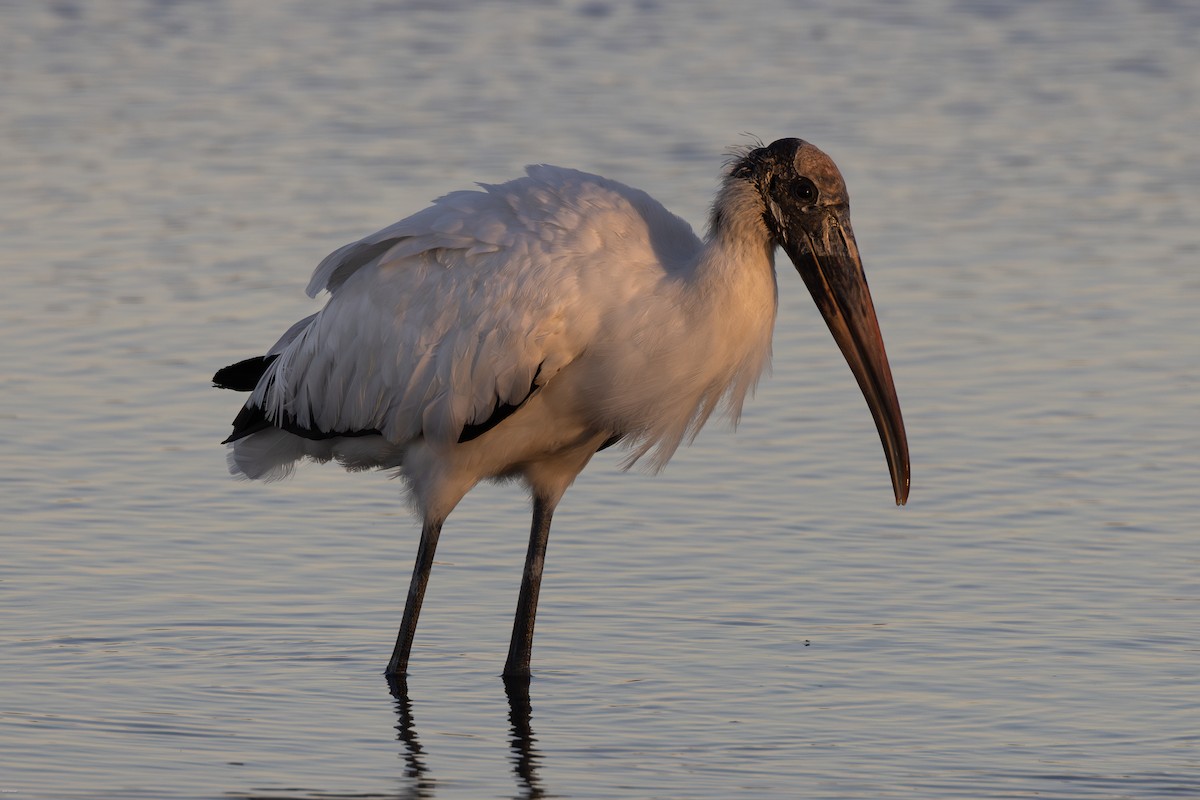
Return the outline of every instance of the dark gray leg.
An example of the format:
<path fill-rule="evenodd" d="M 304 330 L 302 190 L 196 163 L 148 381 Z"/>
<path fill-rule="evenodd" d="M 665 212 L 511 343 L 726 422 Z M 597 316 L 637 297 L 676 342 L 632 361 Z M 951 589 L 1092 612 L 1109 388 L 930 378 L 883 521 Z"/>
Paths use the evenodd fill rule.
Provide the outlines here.
<path fill-rule="evenodd" d="M 431 521 L 427 520 L 423 525 L 420 542 L 401 625 L 393 653 L 385 672 L 390 678 L 401 678 L 407 674 L 407 668 L 415 631 L 429 578 L 436 548 L 443 522 L 437 520 Z"/>
<path fill-rule="evenodd" d="M 503 673 L 504 678 L 528 678 L 530 674 L 530 664 L 534 625 L 547 545 L 554 506 L 535 496 L 533 506 L 533 518 L 530 538 L 507 661 Z"/>

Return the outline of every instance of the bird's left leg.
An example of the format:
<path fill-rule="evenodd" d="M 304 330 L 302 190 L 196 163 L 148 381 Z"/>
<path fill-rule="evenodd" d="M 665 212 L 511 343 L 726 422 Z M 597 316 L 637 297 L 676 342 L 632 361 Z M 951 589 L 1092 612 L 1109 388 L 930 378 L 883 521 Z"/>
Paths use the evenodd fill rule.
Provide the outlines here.
<path fill-rule="evenodd" d="M 503 673 L 504 679 L 529 678 L 533 633 L 539 593 L 552 517 L 556 502 L 542 497 L 535 493 L 533 503 L 533 517 L 530 538 L 507 660 Z"/>
<path fill-rule="evenodd" d="M 402 679 L 407 673 L 407 667 L 416 626 L 433 563 L 435 551 L 443 523 L 438 519 L 427 519 L 423 525 L 419 547 L 402 620 L 394 650 L 385 673 L 391 679 Z"/>

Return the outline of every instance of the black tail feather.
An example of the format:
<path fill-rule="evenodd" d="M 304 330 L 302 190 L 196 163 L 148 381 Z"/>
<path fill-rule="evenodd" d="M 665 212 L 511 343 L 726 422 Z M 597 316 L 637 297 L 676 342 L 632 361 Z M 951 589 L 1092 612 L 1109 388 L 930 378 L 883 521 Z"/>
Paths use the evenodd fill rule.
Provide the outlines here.
<path fill-rule="evenodd" d="M 258 383 L 273 361 L 277 358 L 278 354 L 249 358 L 218 370 L 212 379 L 215 387 L 243 392 L 251 392 L 256 388 Z"/>
<path fill-rule="evenodd" d="M 233 432 L 221 444 L 228 444 L 250 435 L 274 426 L 266 418 L 262 408 L 255 406 L 245 405 L 239 412 L 233 422 Z"/>
<path fill-rule="evenodd" d="M 233 422 L 233 433 L 221 443 L 228 444 L 267 429 L 277 428 L 311 440 L 379 435 L 380 431 L 376 429 L 369 429 L 349 431 L 323 431 L 301 426 L 286 412 L 276 420 L 268 419 L 263 408 L 247 403 L 239 412 Z M 221 369 L 213 377 L 214 387 L 244 392 L 253 392 L 272 363 L 276 360 L 278 354 L 249 358 Z"/>

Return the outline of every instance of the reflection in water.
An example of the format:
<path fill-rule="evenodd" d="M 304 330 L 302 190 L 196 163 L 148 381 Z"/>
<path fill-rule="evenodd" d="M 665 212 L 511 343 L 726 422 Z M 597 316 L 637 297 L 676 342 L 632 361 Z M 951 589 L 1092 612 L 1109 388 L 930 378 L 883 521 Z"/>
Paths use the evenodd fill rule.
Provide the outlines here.
<path fill-rule="evenodd" d="M 537 769 L 541 756 L 533 746 L 535 740 L 531 726 L 531 706 L 529 692 L 530 678 L 505 678 L 505 687 L 510 706 L 511 746 L 513 752 L 514 768 L 517 777 L 519 793 L 517 798 L 541 798 L 545 796 L 537 774 Z"/>
<path fill-rule="evenodd" d="M 245 794 L 229 793 L 223 796 L 237 800 L 421 800 L 434 796 L 417 789 L 406 789 L 395 794 L 365 793 L 335 793 L 289 788 L 273 790 L 269 789 L 257 790 Z"/>
<path fill-rule="evenodd" d="M 535 740 L 531 726 L 531 707 L 528 678 L 505 679 L 505 689 L 510 708 L 509 717 L 511 729 L 510 745 L 512 749 L 513 769 L 516 777 L 518 792 L 516 796 L 519 800 L 535 800 L 546 796 L 537 774 L 540 755 L 533 745 Z M 423 800 L 434 797 L 435 780 L 429 775 L 425 752 L 420 743 L 412 715 L 412 705 L 405 680 L 401 678 L 388 678 L 389 689 L 394 699 L 398 720 L 396 727 L 397 737 L 403 745 L 402 756 L 406 763 L 405 777 L 412 781 L 411 794 L 404 796 L 415 800 Z"/>
<path fill-rule="evenodd" d="M 363 794 L 344 794 L 298 789 L 256 790 L 243 794 L 228 794 L 239 800 L 349 800 L 369 797 L 378 800 L 430 800 L 435 797 L 436 781 L 430 776 L 426 762 L 426 754 L 419 740 L 412 716 L 412 706 L 405 679 L 388 679 L 389 690 L 394 700 L 398 720 L 396 725 L 397 737 L 403 746 L 401 755 L 406 765 L 404 776 L 407 786 L 395 795 Z M 533 746 L 535 740 L 531 727 L 531 706 L 529 692 L 529 678 L 505 680 L 505 689 L 509 701 L 513 768 L 517 784 L 516 800 L 536 800 L 547 796 L 541 786 L 537 771 L 541 756 Z"/>
<path fill-rule="evenodd" d="M 397 678 L 389 677 L 388 682 L 390 691 L 394 699 L 398 720 L 396 727 L 397 737 L 404 746 L 402 755 L 407 765 L 405 776 L 413 782 L 413 799 L 432 798 L 434 782 L 428 775 L 423 750 L 418 739 L 412 717 L 412 705 L 408 695 L 406 682 L 403 677 Z"/>
<path fill-rule="evenodd" d="M 397 737 L 403 745 L 401 755 L 407 765 L 404 774 L 406 786 L 394 794 L 384 794 L 340 793 L 292 788 L 282 789 L 259 789 L 244 793 L 228 793 L 227 796 L 238 800 L 367 800 L 429 800 L 434 797 L 435 782 L 428 774 L 424 751 L 418 739 L 412 717 L 412 706 L 404 680 L 389 679 L 389 690 L 394 699 L 398 721 L 396 725 Z M 540 795 L 528 794 L 534 798 Z"/>

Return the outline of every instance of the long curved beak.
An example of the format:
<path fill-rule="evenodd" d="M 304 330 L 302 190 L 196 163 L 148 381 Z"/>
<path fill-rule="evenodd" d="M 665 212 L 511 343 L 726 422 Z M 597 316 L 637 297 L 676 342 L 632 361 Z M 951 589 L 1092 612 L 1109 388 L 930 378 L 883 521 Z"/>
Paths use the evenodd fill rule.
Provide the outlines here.
<path fill-rule="evenodd" d="M 809 216 L 793 241 L 785 241 L 783 246 L 808 288 L 857 381 L 875 420 L 889 468 L 897 505 L 903 505 L 909 497 L 910 465 L 905 429 L 882 336 L 850 223 L 847 209 L 843 206 Z"/>

